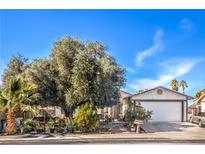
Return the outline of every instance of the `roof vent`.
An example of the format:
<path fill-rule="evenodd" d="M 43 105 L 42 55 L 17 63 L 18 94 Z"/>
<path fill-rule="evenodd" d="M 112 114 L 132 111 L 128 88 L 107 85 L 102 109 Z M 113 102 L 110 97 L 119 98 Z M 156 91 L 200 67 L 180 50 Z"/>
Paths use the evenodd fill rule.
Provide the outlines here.
<path fill-rule="evenodd" d="M 157 89 L 157 94 L 160 95 L 164 92 L 163 91 L 162 89 Z"/>

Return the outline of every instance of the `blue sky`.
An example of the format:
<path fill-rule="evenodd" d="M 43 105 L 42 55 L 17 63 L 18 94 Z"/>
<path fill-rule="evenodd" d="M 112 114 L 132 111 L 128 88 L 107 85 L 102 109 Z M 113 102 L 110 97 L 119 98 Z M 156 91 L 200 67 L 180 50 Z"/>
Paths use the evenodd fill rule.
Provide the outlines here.
<path fill-rule="evenodd" d="M 168 87 L 171 79 L 183 80 L 187 80 L 188 86 L 186 93 L 190 95 L 194 95 L 196 91 L 205 88 L 205 73 L 204 69 L 205 63 L 205 10 L 0 10 L 0 75 L 2 72 L 12 55 L 20 54 L 31 59 L 43 57 L 48 57 L 54 42 L 67 35 L 75 37 L 84 40 L 100 41 L 109 46 L 108 53 L 115 57 L 118 63 L 123 67 L 127 69 L 126 75 L 127 81 L 124 89 L 132 93 L 139 89 L 150 88 L 160 85 Z"/>

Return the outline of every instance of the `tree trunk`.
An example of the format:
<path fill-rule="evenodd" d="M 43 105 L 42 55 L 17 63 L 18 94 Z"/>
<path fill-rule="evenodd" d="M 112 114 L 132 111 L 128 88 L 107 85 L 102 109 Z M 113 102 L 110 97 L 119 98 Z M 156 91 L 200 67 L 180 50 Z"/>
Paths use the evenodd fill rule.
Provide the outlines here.
<path fill-rule="evenodd" d="M 7 122 L 6 131 L 7 134 L 15 134 L 17 132 L 16 127 L 16 122 L 14 112 L 9 110 L 7 113 L 7 117 L 6 122 Z"/>
<path fill-rule="evenodd" d="M 73 117 L 71 113 L 65 110 L 64 109 L 65 113 L 65 117 L 68 117 L 70 122 L 70 126 L 69 124 L 68 127 L 71 127 L 71 133 L 75 132 L 74 131 L 73 126 L 74 126 Z"/>
<path fill-rule="evenodd" d="M 72 126 L 73 126 L 73 117 L 71 111 L 68 110 L 70 109 L 64 108 L 65 117 L 68 117 L 70 121 Z"/>

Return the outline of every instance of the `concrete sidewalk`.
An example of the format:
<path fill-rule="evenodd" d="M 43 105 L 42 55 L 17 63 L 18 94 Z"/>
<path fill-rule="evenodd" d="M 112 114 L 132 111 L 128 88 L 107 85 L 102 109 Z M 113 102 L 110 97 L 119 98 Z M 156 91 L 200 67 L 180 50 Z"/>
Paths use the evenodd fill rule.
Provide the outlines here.
<path fill-rule="evenodd" d="M 178 143 L 183 144 L 190 143 L 201 144 L 205 144 L 205 136 L 200 134 L 194 133 L 187 135 L 186 132 L 163 132 L 151 133 L 137 134 L 133 132 L 124 132 L 126 133 L 104 134 L 63 134 L 65 135 L 57 134 L 51 134 L 35 135 L 27 134 L 23 135 L 1 136 L 0 137 L 0 144 L 125 144 L 150 143 L 154 144 L 159 143 L 173 143 L 177 144 Z"/>

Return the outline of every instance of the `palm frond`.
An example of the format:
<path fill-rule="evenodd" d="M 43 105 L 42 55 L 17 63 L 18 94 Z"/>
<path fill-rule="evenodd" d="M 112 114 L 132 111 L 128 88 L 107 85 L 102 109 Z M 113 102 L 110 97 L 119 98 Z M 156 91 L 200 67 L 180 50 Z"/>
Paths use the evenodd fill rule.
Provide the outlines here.
<path fill-rule="evenodd" d="M 30 105 L 26 105 L 22 104 L 21 106 L 21 110 L 24 111 L 28 111 L 35 115 L 39 114 L 39 110 L 35 107 Z"/>
<path fill-rule="evenodd" d="M 22 82 L 20 78 L 12 80 L 11 79 L 10 86 L 10 91 L 13 93 L 15 93 L 21 90 L 22 88 Z"/>
<path fill-rule="evenodd" d="M 2 90 L 0 90 L 0 110 L 4 110 L 4 109 L 6 106 L 8 101 L 3 94 Z"/>

